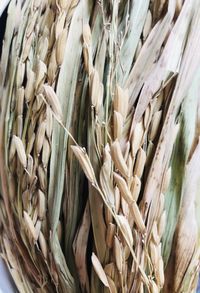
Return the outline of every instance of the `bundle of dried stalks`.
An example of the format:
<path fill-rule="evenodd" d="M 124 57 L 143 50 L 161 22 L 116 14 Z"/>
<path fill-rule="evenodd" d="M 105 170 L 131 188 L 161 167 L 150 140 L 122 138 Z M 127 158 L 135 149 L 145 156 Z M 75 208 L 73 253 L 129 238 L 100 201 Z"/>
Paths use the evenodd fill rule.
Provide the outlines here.
<path fill-rule="evenodd" d="M 200 0 L 128 1 L 59 0 L 29 1 L 12 0 L 9 6 L 0 66 L 0 191 L 2 195 L 0 207 L 1 236 L 0 241 L 1 253 L 20 292 L 153 292 L 195 292 L 198 278 L 200 254 L 199 188 L 200 134 L 200 98 L 199 94 L 200 74 Z"/>

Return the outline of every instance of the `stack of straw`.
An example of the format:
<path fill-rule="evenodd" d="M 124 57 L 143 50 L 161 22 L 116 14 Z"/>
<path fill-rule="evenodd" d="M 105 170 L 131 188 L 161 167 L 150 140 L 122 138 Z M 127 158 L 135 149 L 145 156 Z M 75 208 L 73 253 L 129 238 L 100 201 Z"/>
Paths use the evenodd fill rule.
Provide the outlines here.
<path fill-rule="evenodd" d="M 112 292 L 190 293 L 196 290 L 199 270 L 200 247 L 200 130 L 200 0 L 140 0 L 98 0 L 12 0 L 8 8 L 7 21 L 0 63 L 0 144 L 0 221 L 1 235 L 0 240 L 1 254 L 7 265 L 19 292 Z"/>

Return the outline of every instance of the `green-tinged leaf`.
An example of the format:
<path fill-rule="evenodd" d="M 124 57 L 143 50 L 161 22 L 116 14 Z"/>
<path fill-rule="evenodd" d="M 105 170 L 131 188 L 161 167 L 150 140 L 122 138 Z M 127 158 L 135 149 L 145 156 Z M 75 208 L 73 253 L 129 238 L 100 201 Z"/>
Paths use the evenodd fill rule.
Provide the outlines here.
<path fill-rule="evenodd" d="M 71 23 L 66 46 L 64 60 L 60 72 L 58 80 L 56 92 L 60 102 L 63 112 L 63 124 L 69 129 L 71 122 L 75 97 L 75 93 L 80 63 L 80 58 L 82 51 L 81 34 L 82 36 L 82 27 L 83 23 L 87 23 L 89 18 L 90 12 L 92 5 L 91 1 L 84 0 L 80 2 L 75 10 Z M 63 276 L 64 276 L 63 281 L 68 290 L 74 290 L 73 280 L 63 260 L 64 257 L 59 244 L 57 240 L 56 231 L 61 211 L 61 207 L 64 185 L 65 173 L 68 136 L 62 128 L 55 121 L 54 126 L 52 142 L 52 151 L 50 169 L 49 192 L 48 203 L 50 214 L 49 216 L 51 225 L 52 232 L 51 249 L 56 258 L 56 265 L 59 266 Z M 53 244 L 55 240 L 57 243 Z"/>
<path fill-rule="evenodd" d="M 172 168 L 172 172 L 170 185 L 166 195 L 165 205 L 167 213 L 167 218 L 168 220 L 163 239 L 163 255 L 166 264 L 170 253 L 173 236 L 175 229 L 178 217 L 181 200 L 182 188 L 184 177 L 185 169 L 185 165 L 188 159 L 189 154 L 194 140 L 195 135 L 196 121 L 197 116 L 195 115 L 197 107 L 197 103 L 199 98 L 198 87 L 199 89 L 200 75 L 200 71 L 194 80 L 184 101 L 181 108 L 181 129 L 176 141 L 170 164 Z"/>
<path fill-rule="evenodd" d="M 63 213 L 64 211 L 65 219 L 64 225 L 65 227 L 64 231 L 65 235 L 65 256 L 68 261 L 69 268 L 73 275 L 73 276 L 77 276 L 77 268 L 75 265 L 74 255 L 72 249 L 72 243 L 73 243 L 77 227 L 79 220 L 82 215 L 87 193 L 85 189 L 85 183 L 86 179 L 80 166 L 78 162 L 75 158 L 70 147 L 68 147 L 69 155 L 68 153 L 66 172 L 66 181 L 64 195 L 66 204 L 64 204 Z M 71 129 L 74 136 L 80 145 L 86 145 L 85 129 L 86 125 L 85 116 L 85 108 L 86 98 L 87 82 L 84 82 L 76 91 L 75 112 L 72 118 Z M 67 143 L 70 145 L 70 141 Z M 76 174 L 76 176 L 73 175 Z M 70 180 L 67 179 L 70 178 Z"/>
<path fill-rule="evenodd" d="M 158 197 L 159 187 L 161 183 L 160 176 L 162 176 L 164 170 L 169 161 L 171 154 L 172 147 L 171 143 L 174 143 L 171 139 L 171 128 L 173 124 L 175 119 L 181 103 L 188 92 L 190 85 L 192 81 L 196 76 L 198 69 L 198 62 L 200 62 L 200 55 L 199 51 L 193 51 L 192 48 L 197 48 L 200 44 L 200 31 L 197 29 L 200 28 L 200 19 L 199 21 L 200 10 L 198 9 L 194 13 L 192 21 L 195 24 L 191 28 L 184 53 L 183 60 L 180 69 L 180 73 L 178 77 L 169 108 L 165 120 L 159 140 L 156 152 L 154 157 L 146 184 L 143 198 L 142 203 L 142 208 L 146 215 L 147 215 L 148 208 L 153 198 Z M 152 222 L 149 226 L 152 227 Z"/>
<path fill-rule="evenodd" d="M 123 17 L 123 23 L 122 21 L 124 27 L 119 26 L 119 33 L 121 33 L 121 29 L 126 30 L 126 24 L 127 26 L 127 30 L 121 51 L 120 50 L 119 62 L 117 70 L 118 72 L 117 77 L 121 86 L 125 84 L 129 74 L 135 53 L 141 34 L 145 20 L 149 4 L 149 0 L 143 1 L 127 1 L 125 12 L 125 14 Z"/>
<path fill-rule="evenodd" d="M 165 286 L 165 292 L 180 292 L 180 288 L 184 286 L 183 281 L 185 279 L 185 283 L 189 280 L 187 275 L 190 264 L 193 260 L 194 256 L 198 262 L 199 255 L 195 255 L 195 250 L 198 249 L 198 228 L 196 219 L 195 208 L 195 202 L 196 196 L 198 192 L 197 188 L 199 187 L 200 173 L 199 165 L 200 157 L 200 142 L 199 141 L 193 153 L 191 158 L 187 164 L 185 170 L 183 187 L 182 192 L 182 199 L 180 205 L 180 211 L 177 224 L 175 233 L 173 238 L 173 242 L 170 256 L 166 270 L 165 279 L 166 277 Z M 187 289 L 185 292 L 189 291 Z M 173 271 L 173 274 L 170 272 Z"/>
<path fill-rule="evenodd" d="M 80 58 L 82 50 L 82 45 L 81 40 L 82 30 L 81 30 L 83 22 L 88 22 L 89 14 L 92 4 L 86 1 L 81 1 L 75 11 L 71 24 L 65 51 L 64 63 L 62 64 L 56 91 L 63 111 L 63 122 L 67 129 L 68 129 L 71 123 L 72 115 L 72 111 L 75 99 L 75 92 L 78 75 L 78 71 L 80 63 Z M 54 123 L 54 128 L 52 142 L 53 147 L 52 148 L 50 174 L 49 197 L 49 205 L 51 212 L 50 218 L 51 220 L 51 227 L 54 235 L 56 230 L 60 213 L 60 208 L 62 197 L 64 184 L 66 151 L 68 136 L 64 130 L 57 123 Z M 76 55 L 74 52 L 73 48 L 76 48 Z M 66 69 L 68 73 L 66 76 Z"/>
<path fill-rule="evenodd" d="M 58 277 L 60 281 L 60 285 L 62 289 L 64 292 L 69 290 L 70 292 L 74 293 L 75 291 L 75 285 L 72 277 L 67 266 L 65 258 L 59 242 L 57 234 L 54 235 L 54 237 L 52 233 L 52 239 L 50 239 L 51 243 L 50 244 L 54 259 L 57 269 L 58 273 Z"/>

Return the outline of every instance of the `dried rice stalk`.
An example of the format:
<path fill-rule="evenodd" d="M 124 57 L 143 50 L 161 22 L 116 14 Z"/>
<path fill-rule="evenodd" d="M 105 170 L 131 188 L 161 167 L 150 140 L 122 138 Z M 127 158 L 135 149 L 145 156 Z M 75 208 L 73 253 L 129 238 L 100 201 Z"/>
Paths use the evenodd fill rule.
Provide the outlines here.
<path fill-rule="evenodd" d="M 0 63 L 0 192 L 3 199 L 0 206 L 1 250 L 12 276 L 20 292 L 188 292 L 193 292 L 197 285 L 200 225 L 196 215 L 199 209 L 198 193 L 199 131 L 199 107 L 200 11 L 198 0 L 139 1 L 45 0 L 17 1 L 11 0 L 8 9 L 7 22 Z M 5 6 L 4 0 L 0 5 L 0 16 Z"/>

